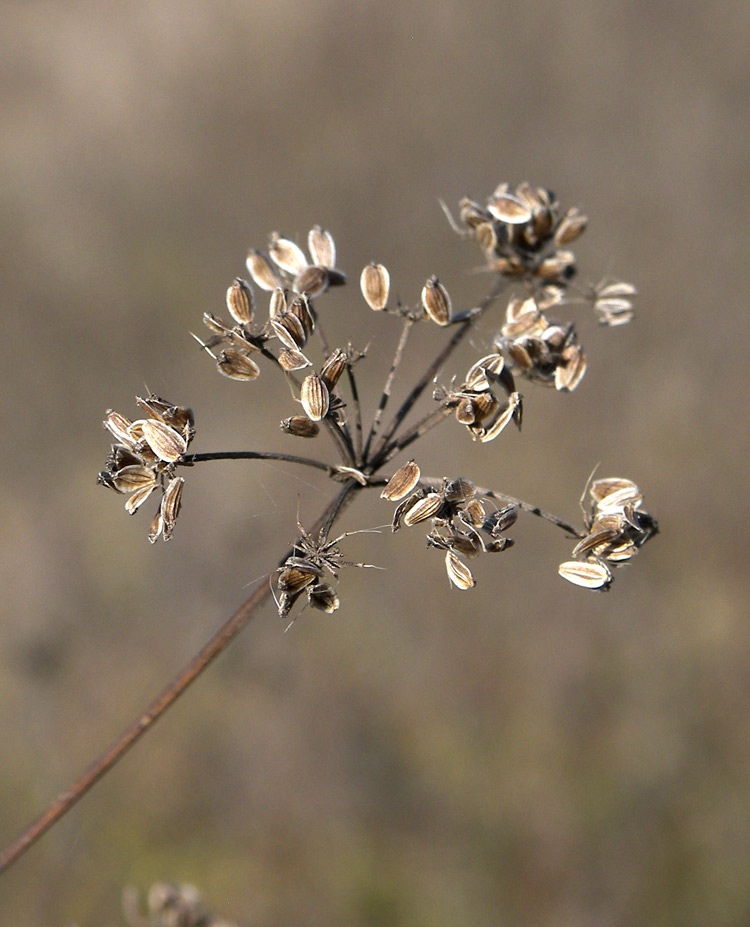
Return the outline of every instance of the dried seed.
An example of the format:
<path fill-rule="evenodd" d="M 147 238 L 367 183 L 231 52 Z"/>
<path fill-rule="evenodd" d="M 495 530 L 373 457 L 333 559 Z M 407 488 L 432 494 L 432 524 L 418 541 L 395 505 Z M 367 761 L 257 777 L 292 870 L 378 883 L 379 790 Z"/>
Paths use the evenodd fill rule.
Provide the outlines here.
<path fill-rule="evenodd" d="M 167 462 L 175 462 L 179 460 L 187 448 L 187 443 L 184 437 L 172 428 L 157 420 L 142 420 L 141 429 L 143 437 L 154 454 L 161 460 Z"/>
<path fill-rule="evenodd" d="M 446 501 L 453 502 L 465 502 L 473 498 L 475 493 L 475 484 L 470 480 L 463 478 L 458 478 L 446 482 L 444 486 L 444 494 Z"/>
<path fill-rule="evenodd" d="M 184 478 L 180 477 L 174 477 L 169 483 L 164 493 L 161 504 L 162 528 L 162 534 L 165 541 L 170 540 L 181 505 L 181 499 L 184 482 Z"/>
<path fill-rule="evenodd" d="M 319 421 L 325 417 L 329 408 L 329 390 L 317 374 L 310 374 L 302 383 L 300 399 L 307 415 L 313 421 Z"/>
<path fill-rule="evenodd" d="M 360 279 L 360 285 L 362 294 L 369 307 L 375 311 L 385 310 L 388 300 L 390 280 L 389 273 L 383 265 L 372 262 L 363 269 Z"/>
<path fill-rule="evenodd" d="M 133 423 L 129 419 L 117 412 L 109 409 L 106 414 L 106 418 L 103 423 L 104 427 L 121 443 L 132 446 L 133 442 L 131 438 L 130 429 Z"/>
<path fill-rule="evenodd" d="M 307 340 L 307 336 L 302 323 L 297 316 L 286 310 L 278 316 L 270 319 L 270 324 L 275 334 L 285 347 L 294 350 L 301 350 L 305 345 Z"/>
<path fill-rule="evenodd" d="M 156 482 L 154 479 L 150 484 L 146 484 L 135 490 L 125 503 L 126 512 L 131 515 L 135 513 L 140 506 L 149 498 L 156 486 Z"/>
<path fill-rule="evenodd" d="M 560 221 L 554 232 L 554 240 L 557 245 L 563 245 L 568 244 L 577 239 L 586 229 L 588 220 L 586 216 L 582 214 L 577 207 L 571 207 Z"/>
<path fill-rule="evenodd" d="M 405 512 L 403 519 L 405 525 L 411 526 L 435 516 L 443 506 L 443 499 L 441 494 L 430 492 L 425 497 L 420 499 Z"/>
<path fill-rule="evenodd" d="M 288 307 L 288 312 L 299 320 L 303 328 L 306 339 L 312 334 L 315 326 L 315 321 L 308 298 L 305 294 L 301 294 L 294 297 Z"/>
<path fill-rule="evenodd" d="M 521 224 L 529 222 L 532 218 L 532 211 L 522 200 L 508 193 L 496 191 L 488 202 L 488 211 L 499 221 L 509 224 Z"/>
<path fill-rule="evenodd" d="M 619 298 L 612 298 L 610 299 L 598 299 L 594 304 L 594 308 L 601 325 L 606 325 L 610 327 L 615 327 L 630 322 L 635 314 L 632 304 L 629 299 Z"/>
<path fill-rule="evenodd" d="M 277 233 L 273 233 L 269 246 L 269 251 L 271 258 L 281 269 L 294 276 L 298 276 L 309 266 L 306 258 L 301 248 L 292 241 L 282 237 Z"/>
<path fill-rule="evenodd" d="M 227 290 L 226 299 L 228 309 L 234 320 L 241 325 L 247 325 L 252 322 L 254 313 L 254 295 L 250 284 L 238 276 Z"/>
<path fill-rule="evenodd" d="M 279 590 L 285 593 L 292 594 L 297 593 L 317 580 L 321 574 L 319 570 L 310 563 L 310 567 L 291 566 L 287 566 L 280 568 L 277 583 Z"/>
<path fill-rule="evenodd" d="M 283 432 L 296 436 L 307 438 L 314 438 L 319 434 L 320 428 L 317 422 L 312 421 L 306 416 L 293 416 L 281 421 L 280 427 Z"/>
<path fill-rule="evenodd" d="M 296 350 L 285 348 L 279 353 L 278 360 L 280 365 L 285 371 L 289 372 L 302 369 L 312 364 L 305 355 Z"/>
<path fill-rule="evenodd" d="M 222 375 L 232 379 L 244 381 L 256 379 L 260 373 L 260 369 L 255 361 L 244 352 L 231 349 L 223 350 L 217 359 L 217 368 Z"/>
<path fill-rule="evenodd" d="M 479 436 L 482 443 L 485 443 L 495 439 L 504 429 L 511 420 L 515 419 L 519 429 L 520 427 L 522 412 L 522 398 L 520 394 L 516 392 L 511 394 L 508 401 L 501 406 L 493 421 L 482 432 Z"/>
<path fill-rule="evenodd" d="M 140 465 L 130 465 L 122 468 L 112 475 L 112 485 L 118 492 L 127 493 L 138 490 L 148 485 L 152 486 L 156 486 L 156 476 L 153 469 Z"/>
<path fill-rule="evenodd" d="M 470 229 L 474 229 L 482 223 L 486 222 L 489 218 L 488 212 L 479 204 L 468 198 L 463 198 L 459 203 L 459 213 L 461 221 Z"/>
<path fill-rule="evenodd" d="M 483 525 L 486 519 L 486 514 L 483 504 L 477 499 L 470 499 L 467 504 L 464 511 L 470 522 L 475 528 Z"/>
<path fill-rule="evenodd" d="M 300 293 L 305 293 L 312 298 L 324 293 L 329 284 L 329 271 L 324 267 L 314 266 L 310 266 L 296 276 L 293 285 L 295 292 Z"/>
<path fill-rule="evenodd" d="M 308 600 L 311 606 L 328 614 L 335 612 L 340 607 L 340 600 L 334 588 L 329 583 L 319 583 L 313 586 L 309 586 L 307 592 L 308 596 Z"/>
<path fill-rule="evenodd" d="M 160 506 L 151 524 L 148 534 L 148 538 L 151 543 L 155 543 L 162 532 L 163 528 L 163 517 L 161 511 L 161 506 Z"/>
<path fill-rule="evenodd" d="M 538 276 L 543 279 L 556 279 L 560 277 L 568 277 L 572 275 L 575 270 L 576 259 L 572 251 L 559 250 L 550 257 L 542 261 L 537 270 Z"/>
<path fill-rule="evenodd" d="M 459 589 L 466 590 L 474 587 L 476 583 L 471 572 L 468 567 L 455 553 L 451 548 L 446 551 L 445 561 L 446 569 L 449 580 Z"/>
<path fill-rule="evenodd" d="M 476 411 L 474 399 L 471 397 L 465 397 L 457 405 L 455 411 L 455 416 L 458 422 L 464 425 L 471 425 L 475 423 L 478 417 Z"/>
<path fill-rule="evenodd" d="M 502 354 L 496 352 L 479 359 L 468 371 L 465 382 L 465 389 L 479 392 L 492 389 L 490 379 L 497 382 L 503 371 L 505 363 Z"/>
<path fill-rule="evenodd" d="M 597 299 L 636 296 L 638 291 L 635 286 L 629 283 L 622 281 L 615 281 L 608 284 L 603 281 L 594 288 L 596 293 Z"/>
<path fill-rule="evenodd" d="M 320 375 L 322 380 L 330 391 L 334 390 L 348 363 L 348 354 L 341 349 L 336 348 L 328 357 L 323 365 Z"/>
<path fill-rule="evenodd" d="M 506 506 L 490 515 L 483 524 L 482 528 L 496 538 L 515 523 L 518 517 L 518 507 L 512 503 Z"/>
<path fill-rule="evenodd" d="M 574 561 L 562 562 L 558 568 L 559 575 L 575 585 L 593 589 L 607 589 L 613 580 L 611 571 L 604 564 L 597 562 Z"/>
<path fill-rule="evenodd" d="M 426 313 L 432 321 L 441 326 L 448 325 L 451 319 L 452 309 L 450 297 L 446 289 L 437 276 L 433 275 L 427 281 L 422 291 L 422 305 Z"/>
<path fill-rule="evenodd" d="M 249 252 L 246 262 L 247 267 L 255 283 L 262 289 L 268 291 L 272 291 L 276 288 L 282 286 L 282 282 L 272 265 L 269 259 L 263 252 L 254 249 Z"/>
<path fill-rule="evenodd" d="M 555 368 L 555 386 L 557 390 L 571 392 L 579 385 L 586 371 L 586 357 L 578 344 L 571 344 L 562 351 L 562 363 Z"/>
<path fill-rule="evenodd" d="M 332 268 L 335 266 L 336 254 L 335 243 L 331 233 L 324 229 L 319 225 L 315 225 L 308 234 L 308 249 L 310 253 L 314 264 L 324 268 Z"/>
<path fill-rule="evenodd" d="M 270 298 L 269 313 L 269 319 L 279 318 L 287 309 L 286 294 L 286 290 L 279 286 L 274 289 Z"/>
<path fill-rule="evenodd" d="M 485 221 L 480 223 L 476 226 L 475 233 L 476 239 L 481 249 L 486 252 L 492 252 L 498 246 L 499 240 L 495 225 L 489 221 Z"/>
<path fill-rule="evenodd" d="M 419 481 L 421 474 L 419 467 L 412 458 L 395 472 L 381 492 L 381 497 L 392 502 L 396 502 L 406 497 L 415 488 Z"/>

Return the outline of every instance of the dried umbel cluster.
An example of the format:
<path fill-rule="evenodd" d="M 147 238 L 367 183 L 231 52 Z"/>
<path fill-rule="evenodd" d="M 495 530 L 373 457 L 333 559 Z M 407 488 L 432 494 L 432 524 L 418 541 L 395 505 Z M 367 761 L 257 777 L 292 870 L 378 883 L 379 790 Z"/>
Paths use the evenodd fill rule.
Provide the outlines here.
<path fill-rule="evenodd" d="M 213 915 L 204 907 L 203 898 L 195 886 L 187 884 L 154 883 L 148 890 L 144 901 L 139 890 L 129 885 L 123 892 L 123 913 L 128 927 L 235 927 L 232 923 Z"/>
<path fill-rule="evenodd" d="M 250 279 L 236 277 L 226 291 L 227 321 L 207 311 L 202 318 L 210 335 L 196 339 L 222 375 L 241 383 L 257 381 L 264 365 L 289 383 L 294 404 L 279 421 L 284 436 L 330 442 L 337 460 L 260 450 L 187 453 L 195 431 L 191 412 L 153 396 L 135 400 L 147 417 L 133 421 L 110 411 L 104 424 L 116 439 L 99 480 L 116 491 L 130 494 L 125 509 L 132 515 L 157 487 L 163 492 L 160 507 L 148 537 L 170 539 L 181 500 L 183 478 L 176 471 L 211 459 L 283 460 L 325 471 L 337 485 L 337 492 L 317 525 L 307 533 L 300 524 L 291 550 L 269 574 L 279 614 L 286 619 L 298 602 L 328 614 L 339 609 L 338 579 L 342 566 L 369 566 L 345 560 L 339 546 L 351 531 L 328 540 L 335 521 L 358 491 L 378 487 L 387 501 L 396 504 L 392 528 L 428 525 L 427 546 L 443 552 L 449 582 L 460 590 L 472 589 L 476 582 L 465 560 L 509 549 L 513 542 L 505 535 L 522 510 L 544 518 L 577 539 L 572 560 L 560 566 L 561 576 L 583 587 L 606 589 L 612 582 L 612 567 L 629 559 L 657 530 L 656 522 L 642 511 L 640 493 L 629 480 L 595 481 L 583 533 L 535 506 L 498 491 L 479 488 L 467 477 L 424 476 L 413 460 L 384 476 L 386 466 L 430 430 L 452 417 L 480 444 L 495 441 L 512 421 L 520 430 L 527 404 L 518 388 L 520 379 L 569 394 L 580 385 L 588 364 L 574 322 L 564 320 L 563 311 L 577 303 L 589 303 L 599 324 L 615 327 L 632 319 L 634 286 L 615 280 L 574 287 L 578 261 L 570 247 L 586 229 L 587 219 L 575 208 L 563 209 L 552 192 L 523 182 L 513 190 L 503 183 L 482 204 L 462 199 L 457 223 L 445 208 L 454 231 L 479 245 L 492 280 L 488 293 L 474 305 L 456 308 L 446 286 L 437 275 L 430 275 L 410 305 L 391 301 L 391 275 L 384 265 L 372 260 L 358 274 L 362 297 L 371 311 L 389 315 L 401 324 L 401 336 L 380 396 L 370 401 L 376 412 L 367 426 L 354 367 L 365 357 L 365 350 L 324 338 L 318 323 L 321 302 L 330 287 L 345 285 L 347 277 L 337 266 L 335 239 L 319 225 L 309 231 L 306 254 L 294 241 L 274 232 L 265 251 L 252 248 L 245 262 Z M 446 341 L 387 423 L 383 418 L 414 327 L 423 323 L 446 330 Z M 470 332 L 484 349 L 462 377 L 450 374 L 447 361 Z M 476 321 L 488 317 L 502 295 L 504 301 L 492 336 L 482 335 Z M 435 404 L 409 422 L 419 400 L 431 391 Z M 267 294 L 268 308 L 261 313 L 256 288 Z M 436 385 L 437 375 L 450 378 Z"/>

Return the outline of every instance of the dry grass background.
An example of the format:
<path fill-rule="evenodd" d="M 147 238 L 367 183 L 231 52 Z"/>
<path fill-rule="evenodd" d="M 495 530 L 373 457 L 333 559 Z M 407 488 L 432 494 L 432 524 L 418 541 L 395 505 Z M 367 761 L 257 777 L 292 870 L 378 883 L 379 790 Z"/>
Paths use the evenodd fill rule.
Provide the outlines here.
<path fill-rule="evenodd" d="M 147 515 L 127 520 L 118 501 L 94 484 L 108 444 L 99 424 L 107 407 L 128 411 L 144 384 L 197 412 L 197 449 L 295 446 L 273 424 L 289 409 L 287 396 L 219 379 L 187 338 L 205 309 L 220 311 L 225 287 L 272 228 L 295 237 L 318 221 L 335 232 L 342 266 L 354 278 L 369 259 L 384 261 L 401 296 L 412 300 L 428 274 L 439 273 L 459 305 L 476 300 L 485 281 L 467 273 L 477 256 L 448 231 L 436 198 L 482 197 L 502 180 L 546 184 L 592 219 L 579 250 L 584 274 L 612 273 L 635 281 L 642 294 L 634 325 L 606 332 L 580 325 L 591 365 L 579 392 L 567 398 L 528 388 L 525 428 L 479 450 L 455 430 L 432 440 L 433 473 L 448 467 L 571 517 L 591 466 L 638 481 L 664 530 L 606 596 L 587 595 L 554 575 L 569 546 L 552 528 L 525 522 L 495 570 L 479 567 L 476 591 L 448 596 L 441 568 L 415 535 L 352 538 L 351 553 L 391 568 L 344 575 L 342 612 L 332 618 L 307 614 L 286 637 L 269 608 L 118 768 L 0 882 L 2 923 L 47 927 L 116 925 L 121 885 L 171 879 L 198 883 L 217 911 L 246 925 L 419 925 L 726 927 L 750 923 L 750 778 L 747 530 L 748 6 L 738 2 L 403 2 L 41 2 L 5 2 L 0 6 L 1 362 L 0 835 L 8 841 L 126 724 L 244 597 L 292 539 L 297 492 L 308 524 L 319 514 L 326 490 L 288 466 L 212 464 L 190 473 L 174 541 L 154 548 L 146 542 Z M 371 384 L 383 378 L 396 333 L 349 289 L 331 299 L 329 328 L 361 343 L 372 335 Z M 344 527 L 365 527 L 385 520 L 376 502 L 351 509 Z"/>

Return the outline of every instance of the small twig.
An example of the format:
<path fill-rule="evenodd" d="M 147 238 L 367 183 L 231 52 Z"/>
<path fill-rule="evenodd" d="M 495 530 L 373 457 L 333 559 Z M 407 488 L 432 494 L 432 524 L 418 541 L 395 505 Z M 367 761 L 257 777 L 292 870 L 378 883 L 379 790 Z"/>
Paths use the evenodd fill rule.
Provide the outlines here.
<path fill-rule="evenodd" d="M 401 362 L 408 338 L 415 320 L 407 315 L 404 323 L 393 360 L 366 442 L 364 452 L 364 459 L 368 455 L 371 443 L 376 434 L 380 424 L 383 413 L 388 403 L 396 373 Z"/>
<path fill-rule="evenodd" d="M 185 466 L 191 466 L 197 463 L 215 460 L 230 460 L 245 459 L 274 460 L 299 464 L 321 470 L 333 476 L 339 472 L 339 467 L 310 458 L 278 452 L 236 451 L 216 452 L 186 454 L 179 463 Z"/>

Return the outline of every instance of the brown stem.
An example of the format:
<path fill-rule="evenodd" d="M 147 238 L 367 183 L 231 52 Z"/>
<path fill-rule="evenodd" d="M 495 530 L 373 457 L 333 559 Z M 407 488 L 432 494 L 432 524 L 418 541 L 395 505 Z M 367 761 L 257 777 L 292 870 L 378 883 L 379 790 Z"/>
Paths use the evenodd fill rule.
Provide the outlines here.
<path fill-rule="evenodd" d="M 251 620 L 256 610 L 270 594 L 270 584 L 263 584 L 251 596 L 172 680 L 137 719 L 110 747 L 88 766 L 84 773 L 49 805 L 0 856 L 0 874 L 6 870 L 76 804 L 125 754 L 154 724 L 216 658 Z M 332 524 L 361 486 L 352 479 L 344 485 L 319 518 L 313 531 Z M 281 564 L 294 553 L 291 549 L 282 559 Z"/>

